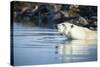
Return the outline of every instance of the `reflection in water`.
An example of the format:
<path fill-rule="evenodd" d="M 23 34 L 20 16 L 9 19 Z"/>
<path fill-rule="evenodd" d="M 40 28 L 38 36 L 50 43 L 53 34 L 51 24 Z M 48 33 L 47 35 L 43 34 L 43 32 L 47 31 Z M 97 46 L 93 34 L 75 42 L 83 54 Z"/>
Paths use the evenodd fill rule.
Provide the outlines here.
<path fill-rule="evenodd" d="M 57 45 L 57 54 L 58 54 L 61 56 L 58 58 L 62 60 L 62 62 L 75 62 L 86 61 L 90 61 L 98 59 L 96 58 L 97 54 L 97 49 L 96 42 L 97 44 L 96 40 L 73 40 L 71 41 L 65 41 L 62 45 L 61 43 L 58 47 Z"/>
<path fill-rule="evenodd" d="M 97 46 L 97 42 L 94 40 L 82 41 L 84 40 L 74 40 L 70 41 L 66 40 L 66 37 L 61 35 L 59 35 L 59 31 L 58 33 L 56 29 L 51 29 L 40 27 L 34 27 L 30 25 L 24 25 L 20 23 L 14 23 L 14 27 L 13 31 L 14 37 L 13 36 L 14 40 L 14 65 L 18 66 L 19 65 L 30 65 L 43 64 L 47 64 L 64 63 L 71 62 L 88 61 L 95 61 L 97 58 L 97 49 L 96 51 Z"/>

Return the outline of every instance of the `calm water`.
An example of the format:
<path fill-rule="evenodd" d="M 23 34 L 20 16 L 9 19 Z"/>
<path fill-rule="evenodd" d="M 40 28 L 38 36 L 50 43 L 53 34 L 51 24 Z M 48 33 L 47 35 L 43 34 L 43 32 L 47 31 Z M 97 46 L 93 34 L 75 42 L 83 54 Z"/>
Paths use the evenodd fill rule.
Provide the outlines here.
<path fill-rule="evenodd" d="M 97 44 L 96 40 L 87 40 L 89 41 L 83 40 L 72 40 L 68 41 L 65 36 L 59 34 L 56 29 L 51 29 L 40 27 L 35 27 L 31 25 L 27 25 L 19 23 L 14 23 L 14 30 L 13 28 L 14 36 L 14 65 L 18 66 L 21 65 L 32 65 L 43 64 L 47 64 L 64 63 L 76 62 L 89 61 L 95 61 L 97 58 Z"/>

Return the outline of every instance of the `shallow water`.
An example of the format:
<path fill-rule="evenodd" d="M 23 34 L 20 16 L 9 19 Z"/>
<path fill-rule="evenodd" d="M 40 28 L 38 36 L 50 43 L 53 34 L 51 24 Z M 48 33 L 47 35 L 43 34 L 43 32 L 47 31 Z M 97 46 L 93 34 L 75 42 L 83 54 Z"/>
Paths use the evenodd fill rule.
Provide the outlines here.
<path fill-rule="evenodd" d="M 14 23 L 14 27 L 13 32 L 14 36 L 13 37 L 14 45 L 13 43 L 14 47 L 14 65 L 17 66 L 22 65 L 20 66 L 25 65 L 31 65 L 44 64 L 48 64 L 65 63 L 76 62 L 89 61 L 93 61 L 97 60 L 97 44 L 96 40 L 87 40 L 89 41 L 83 40 L 67 40 L 65 36 L 59 34 L 56 29 L 49 29 L 45 27 L 35 27 L 31 25 L 27 25 L 19 23 Z"/>

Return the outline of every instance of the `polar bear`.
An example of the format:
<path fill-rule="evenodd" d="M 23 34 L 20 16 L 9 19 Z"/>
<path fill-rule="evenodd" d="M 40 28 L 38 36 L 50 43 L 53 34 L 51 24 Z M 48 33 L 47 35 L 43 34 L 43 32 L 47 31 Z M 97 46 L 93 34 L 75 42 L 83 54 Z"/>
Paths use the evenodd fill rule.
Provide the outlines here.
<path fill-rule="evenodd" d="M 97 39 L 97 32 L 95 31 L 93 31 L 87 28 L 79 26 L 66 22 L 62 23 L 61 23 L 57 25 L 58 31 L 62 34 L 66 35 L 68 39 L 88 39 L 86 40 L 91 39 Z"/>
<path fill-rule="evenodd" d="M 59 54 L 61 57 L 60 57 L 63 61 L 75 60 L 76 61 L 76 59 L 78 60 L 84 60 L 85 58 L 90 58 L 91 59 L 91 58 L 94 58 L 94 55 L 96 56 L 97 51 L 96 50 L 97 49 L 97 40 L 72 40 L 69 42 L 69 41 L 64 41 L 63 43 L 59 44 L 56 46 L 56 53 Z M 76 58 L 76 59 L 72 59 L 72 58 Z M 96 57 L 95 58 L 96 59 Z M 70 59 L 68 60 L 68 59 Z M 92 51 L 91 50 L 92 50 Z M 87 57 L 86 56 L 87 56 Z M 84 59 L 83 58 L 84 58 Z M 66 60 L 67 59 L 67 60 Z"/>

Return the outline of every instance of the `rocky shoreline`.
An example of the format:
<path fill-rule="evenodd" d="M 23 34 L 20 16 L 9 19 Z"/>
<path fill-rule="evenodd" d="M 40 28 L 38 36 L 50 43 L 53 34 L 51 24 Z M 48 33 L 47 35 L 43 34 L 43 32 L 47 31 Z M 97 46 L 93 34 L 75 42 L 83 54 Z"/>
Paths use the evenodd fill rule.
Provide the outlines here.
<path fill-rule="evenodd" d="M 30 23 L 28 22 L 32 23 L 37 26 L 44 25 L 48 26 L 49 27 L 55 26 L 60 23 L 62 23 L 66 21 L 67 22 L 72 23 L 76 25 L 88 28 L 92 30 L 97 30 L 97 7 L 95 6 L 91 6 L 75 5 L 71 5 L 61 4 L 57 4 L 41 3 L 37 3 L 23 2 L 22 2 L 15 1 L 11 3 L 14 3 L 14 6 L 12 5 L 14 8 L 12 10 L 13 15 L 14 19 L 14 22 L 21 22 Z M 21 5 L 22 4 L 24 5 Z"/>

